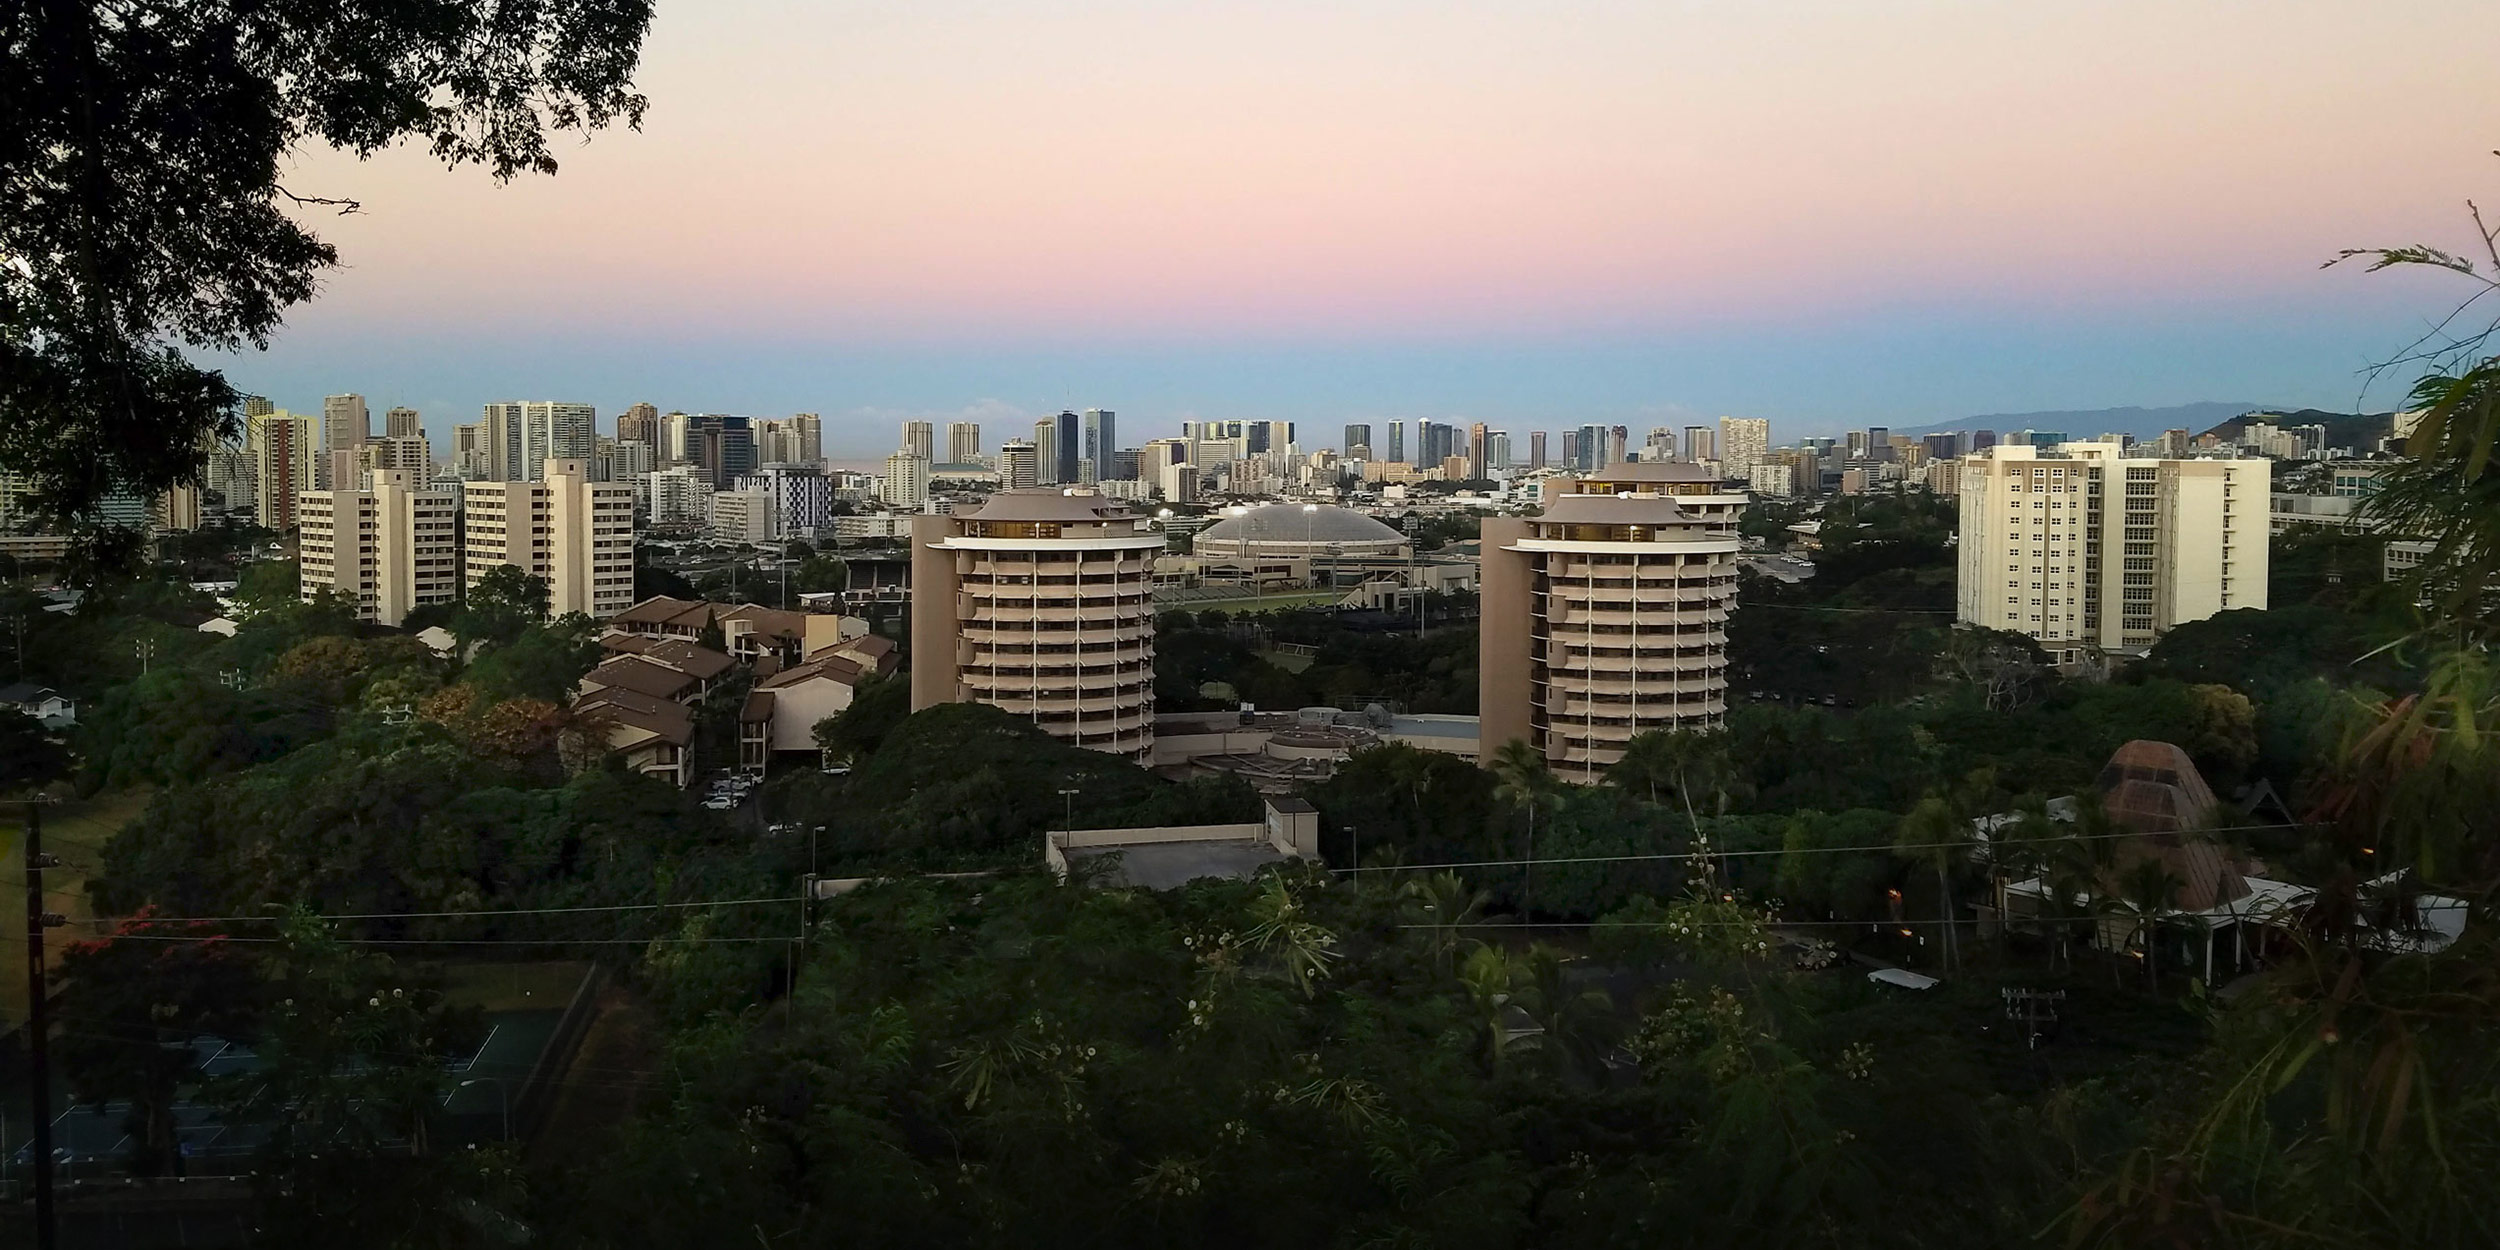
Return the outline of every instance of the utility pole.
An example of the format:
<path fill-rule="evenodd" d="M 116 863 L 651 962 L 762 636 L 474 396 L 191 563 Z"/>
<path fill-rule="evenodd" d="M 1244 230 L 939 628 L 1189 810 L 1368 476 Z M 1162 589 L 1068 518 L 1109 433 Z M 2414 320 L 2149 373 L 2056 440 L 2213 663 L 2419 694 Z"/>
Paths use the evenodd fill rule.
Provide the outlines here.
<path fill-rule="evenodd" d="M 57 1244 L 53 1200 L 51 1105 L 48 1056 L 47 979 L 43 942 L 45 928 L 66 924 L 64 917 L 44 910 L 43 870 L 58 863 L 42 851 L 40 803 L 29 800 L 25 805 L 26 840 L 24 861 L 26 878 L 29 1082 L 37 1250 L 54 1250 Z"/>
<path fill-rule="evenodd" d="M 153 639 L 143 638 L 134 642 L 134 655 L 141 661 L 143 677 L 147 674 L 155 649 L 155 643 Z"/>

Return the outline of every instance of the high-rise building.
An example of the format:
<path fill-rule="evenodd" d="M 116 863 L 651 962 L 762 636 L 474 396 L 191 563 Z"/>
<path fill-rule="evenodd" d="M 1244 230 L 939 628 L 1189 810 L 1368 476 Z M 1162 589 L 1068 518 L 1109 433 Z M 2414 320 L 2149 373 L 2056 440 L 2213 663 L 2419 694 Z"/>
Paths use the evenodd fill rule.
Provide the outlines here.
<path fill-rule="evenodd" d="M 1086 463 L 1088 459 L 1081 429 L 1081 418 L 1074 411 L 1063 411 L 1054 418 L 1055 431 L 1053 444 L 1057 465 L 1053 481 L 1060 483 L 1071 484 L 1083 482 L 1086 476 L 1080 465 Z"/>
<path fill-rule="evenodd" d="M 1710 427 L 1705 425 L 1689 425 L 1684 427 L 1684 458 L 1696 464 L 1719 459 L 1718 448 L 1712 445 L 1714 441 L 1710 436 Z"/>
<path fill-rule="evenodd" d="M 733 489 L 712 493 L 709 503 L 711 511 L 708 526 L 710 536 L 728 541 L 758 544 L 773 542 L 779 535 L 776 504 L 770 492 L 762 490 Z"/>
<path fill-rule="evenodd" d="M 815 413 L 802 412 L 793 414 L 788 423 L 795 441 L 796 459 L 801 463 L 821 466 L 824 456 L 820 415 Z"/>
<path fill-rule="evenodd" d="M 415 409 L 403 406 L 396 406 L 386 411 L 385 419 L 385 436 L 395 438 L 422 437 L 424 432 L 421 414 Z"/>
<path fill-rule="evenodd" d="M 322 418 L 322 449 L 326 452 L 349 450 L 362 446 L 371 438 L 370 416 L 366 401 L 361 395 L 345 394 L 324 397 Z"/>
<path fill-rule="evenodd" d="M 1998 445 L 1999 440 L 1997 432 L 1993 430 L 1981 429 L 1972 432 L 1969 450 L 1974 453 L 1985 450 Z"/>
<path fill-rule="evenodd" d="M 618 418 L 616 438 L 620 441 L 638 441 L 657 448 L 660 443 L 660 415 L 655 405 L 645 402 L 631 404 Z"/>
<path fill-rule="evenodd" d="M 1340 449 L 1342 455 L 1348 459 L 1366 460 L 1371 459 L 1371 445 L 1372 441 L 1371 426 L 1367 424 L 1349 424 L 1344 427 L 1343 439 Z"/>
<path fill-rule="evenodd" d="M 608 467 L 599 480 L 621 482 L 630 484 L 638 482 L 659 467 L 655 449 L 649 443 L 621 438 L 606 443 L 604 451 Z"/>
<path fill-rule="evenodd" d="M 889 456 L 885 463 L 885 474 L 880 490 L 880 500 L 893 508 L 915 510 L 925 506 L 928 498 L 931 465 L 927 458 L 907 446 Z"/>
<path fill-rule="evenodd" d="M 426 473 L 387 468 L 371 471 L 369 487 L 302 492 L 299 498 L 299 569 L 302 598 L 307 602 L 326 589 L 353 606 L 358 619 L 396 628 L 417 607 L 453 603 L 459 598 L 462 557 L 459 540 L 460 495 L 429 488 Z"/>
<path fill-rule="evenodd" d="M 1393 463 L 1397 463 L 1406 461 L 1405 436 L 1405 423 L 1402 419 L 1388 422 L 1388 440 L 1383 459 Z"/>
<path fill-rule="evenodd" d="M 999 484 L 1004 489 L 1032 489 L 1039 485 L 1039 462 L 1035 445 L 1028 440 L 1017 439 L 1006 442 L 1000 449 L 998 460 Z"/>
<path fill-rule="evenodd" d="M 1505 430 L 1491 430 L 1485 436 L 1485 476 L 1489 478 L 1506 474 L 1514 467 L 1509 436 Z"/>
<path fill-rule="evenodd" d="M 1752 467 L 1765 459 L 1770 449 L 1769 422 L 1766 418 L 1722 417 L 1718 423 L 1718 449 L 1723 475 L 1732 480 L 1749 480 Z"/>
<path fill-rule="evenodd" d="M 773 537 L 812 536 L 831 527 L 834 488 L 832 480 L 809 466 L 788 464 L 761 465 L 754 473 L 736 478 L 735 489 L 742 492 L 761 492 L 770 498 L 774 507 Z"/>
<path fill-rule="evenodd" d="M 1890 439 L 1890 430 L 1886 427 L 1869 427 L 1866 437 L 1868 458 L 1879 461 L 1889 461 L 1895 458 Z"/>
<path fill-rule="evenodd" d="M 1057 423 L 1056 418 L 1045 418 L 1034 423 L 1032 441 L 1036 451 L 1037 470 L 1040 485 L 1059 483 L 1059 469 Z"/>
<path fill-rule="evenodd" d="M 1491 477 L 1491 465 L 1488 455 L 1487 438 L 1489 430 L 1485 422 L 1476 422 L 1469 425 L 1466 454 L 1467 466 L 1466 472 L 1468 480 L 1483 480 Z"/>
<path fill-rule="evenodd" d="M 935 464 L 934 426 L 932 422 L 921 420 L 903 422 L 901 449 Z"/>
<path fill-rule="evenodd" d="M 693 418 L 682 412 L 671 412 L 661 417 L 660 434 L 657 452 L 663 462 L 673 464 L 690 462 L 693 439 Z"/>
<path fill-rule="evenodd" d="M 1428 468 L 1442 465 L 1452 457 L 1462 455 L 1466 449 L 1460 441 L 1458 428 L 1450 424 L 1425 420 L 1417 424 L 1418 467 Z"/>
<path fill-rule="evenodd" d="M 1110 410 L 1088 409 L 1082 415 L 1084 446 L 1083 459 L 1093 465 L 1095 481 L 1114 480 L 1114 460 L 1117 449 L 1116 413 Z"/>
<path fill-rule="evenodd" d="M 915 516 L 912 531 L 912 706 L 916 710 L 946 702 L 980 701 L 1024 717 L 1063 741 L 1144 762 L 1151 757 L 1154 733 L 1154 618 L 1151 566 L 1165 539 L 1129 507 L 1088 489 L 1000 491 L 976 508 L 950 515 Z"/>
<path fill-rule="evenodd" d="M 364 467 L 373 470 L 391 470 L 409 474 L 414 482 L 423 483 L 432 480 L 433 464 L 429 439 L 421 432 L 407 435 L 388 435 L 368 445 L 364 458 Z"/>
<path fill-rule="evenodd" d="M 1748 496 L 1722 488 L 1714 474 L 1687 463 L 1623 463 L 1585 477 L 1549 481 L 1541 516 L 1486 518 L 1482 526 L 1480 705 L 1480 759 L 1514 740 L 1528 741 L 1566 780 L 1598 781 L 1638 734 L 1659 730 L 1719 728 L 1727 712 L 1726 622 L 1737 583 L 1738 523 Z"/>
<path fill-rule="evenodd" d="M 949 422 L 948 431 L 948 451 L 946 464 L 969 464 L 978 462 L 981 456 L 981 428 L 977 422 Z"/>
<path fill-rule="evenodd" d="M 707 471 L 715 490 L 725 489 L 739 476 L 753 471 L 758 462 L 753 427 L 748 417 L 707 414 L 695 419 L 688 433 L 688 460 Z"/>
<path fill-rule="evenodd" d="M 589 404 L 555 402 L 533 402 L 523 404 L 530 472 L 543 475 L 547 462 L 553 460 L 577 460 L 587 462 L 595 453 L 597 437 L 595 411 Z"/>
<path fill-rule="evenodd" d="M 1548 462 L 1547 446 L 1548 434 L 1544 431 L 1532 431 L 1529 436 L 1529 470 L 1533 472 L 1545 468 Z"/>
<path fill-rule="evenodd" d="M 242 399 L 244 416 L 248 423 L 251 418 L 270 415 L 276 411 L 271 401 L 265 397 L 256 395 L 246 395 Z"/>
<path fill-rule="evenodd" d="M 496 480 L 538 480 L 548 461 L 555 459 L 590 461 L 596 450 L 595 409 L 587 404 L 550 401 L 504 402 L 485 404 L 482 412 L 490 455 L 489 471 Z"/>
<path fill-rule="evenodd" d="M 472 588 L 493 568 L 507 563 L 548 582 L 553 616 L 579 612 L 601 620 L 619 613 L 634 602 L 634 489 L 630 484 L 593 482 L 586 457 L 548 460 L 535 479 L 468 483 L 464 493 L 464 583 Z"/>
<path fill-rule="evenodd" d="M 253 457 L 255 490 L 254 511 L 258 523 L 265 528 L 282 531 L 296 527 L 296 495 L 317 488 L 314 418 L 272 409 L 246 418 L 246 449 Z"/>
<path fill-rule="evenodd" d="M 482 422 L 454 425 L 454 439 L 450 467 L 463 480 L 482 480 L 492 476 L 492 456 L 488 433 L 488 423 Z"/>
<path fill-rule="evenodd" d="M 1566 430 L 1560 433 L 1560 456 L 1559 467 L 1566 469 L 1574 469 L 1579 467 L 1579 434 L 1575 431 Z"/>
<path fill-rule="evenodd" d="M 2089 650 L 2141 653 L 2174 627 L 2232 609 L 2268 606 L 2270 462 L 2262 459 L 2123 459 L 2120 444 L 2094 441 L 2046 448 L 2007 443 L 1960 460 L 1957 615 L 1964 623 L 2029 635 L 2059 663 L 2080 662 Z"/>
<path fill-rule="evenodd" d="M 696 466 L 680 464 L 646 474 L 638 493 L 639 499 L 653 525 L 707 525 L 710 517 L 709 497 L 714 493 L 708 473 Z"/>
<path fill-rule="evenodd" d="M 1932 460 L 1948 460 L 1957 458 L 1962 452 L 1961 440 L 1963 436 L 1958 432 L 1929 433 L 1922 438 L 1922 445 L 1927 456 Z"/>

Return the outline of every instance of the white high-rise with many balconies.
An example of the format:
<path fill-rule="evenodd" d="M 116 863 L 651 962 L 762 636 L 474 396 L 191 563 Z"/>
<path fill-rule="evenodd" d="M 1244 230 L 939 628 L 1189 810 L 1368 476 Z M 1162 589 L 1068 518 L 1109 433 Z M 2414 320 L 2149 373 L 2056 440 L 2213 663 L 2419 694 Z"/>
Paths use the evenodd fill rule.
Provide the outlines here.
<path fill-rule="evenodd" d="M 1565 780 L 1596 782 L 1636 735 L 1656 730 L 1720 728 L 1727 712 L 1726 625 L 1737 581 L 1738 521 L 1749 497 L 1721 488 L 1716 473 L 1682 462 L 1621 462 L 1548 484 L 1541 516 L 1485 519 L 1482 527 L 1480 689 L 1480 753 L 1487 759 L 1509 741 L 1526 740 Z"/>
<path fill-rule="evenodd" d="M 1000 490 L 974 510 L 912 519 L 912 700 L 915 710 L 944 702 L 982 702 L 1033 720 L 1040 728 L 1075 745 L 1146 761 L 1152 755 L 1154 706 L 1152 564 L 1165 539 L 1128 506 L 1087 489 Z"/>

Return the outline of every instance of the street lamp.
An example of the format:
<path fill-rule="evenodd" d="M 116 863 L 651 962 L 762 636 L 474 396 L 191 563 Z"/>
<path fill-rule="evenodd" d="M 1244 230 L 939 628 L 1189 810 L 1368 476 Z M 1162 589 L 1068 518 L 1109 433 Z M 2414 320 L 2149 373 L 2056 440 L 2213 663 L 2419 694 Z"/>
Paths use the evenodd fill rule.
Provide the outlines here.
<path fill-rule="evenodd" d="M 1073 820 L 1073 797 L 1080 792 L 1077 788 L 1058 788 L 1057 793 L 1064 798 L 1065 810 L 1065 816 L 1063 822 L 1063 831 L 1072 832 Z"/>
<path fill-rule="evenodd" d="M 502 1140 L 509 1142 L 512 1138 L 508 1082 L 504 1077 L 479 1077 L 460 1082 L 455 1089 L 465 1089 L 481 1083 L 491 1083 L 497 1088 L 501 1110 Z"/>

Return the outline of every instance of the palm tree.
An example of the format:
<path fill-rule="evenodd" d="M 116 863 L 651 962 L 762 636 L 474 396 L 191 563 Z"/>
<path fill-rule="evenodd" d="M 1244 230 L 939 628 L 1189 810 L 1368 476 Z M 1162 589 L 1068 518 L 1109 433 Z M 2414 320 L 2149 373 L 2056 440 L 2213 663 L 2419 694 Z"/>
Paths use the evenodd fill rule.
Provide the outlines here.
<path fill-rule="evenodd" d="M 1421 916 L 1428 927 L 1436 968 L 1446 973 L 1450 955 L 1457 945 L 1464 929 L 1478 917 L 1487 898 L 1486 892 L 1471 889 L 1455 872 L 1445 870 L 1406 883 L 1403 891 L 1413 912 Z"/>
<path fill-rule="evenodd" d="M 1536 943 L 1525 956 L 1526 991 L 1520 995 L 1521 1006 L 1540 1030 L 1539 1045 L 1558 1074 L 1568 1074 L 1575 1069 L 1594 1076 L 1607 1040 L 1606 1027 L 1613 1017 L 1611 997 L 1601 988 L 1572 989 L 1565 969 L 1572 957 L 1545 943 Z"/>
<path fill-rule="evenodd" d="M 2057 934 L 2058 954 L 2071 967 L 2071 929 L 2094 921 L 2098 898 L 2106 892 L 2115 871 L 2118 840 L 2111 836 L 2115 829 L 2096 797 L 2086 796 L 2078 802 L 2076 818 L 2046 849 L 2042 883 L 2049 898 Z"/>
<path fill-rule="evenodd" d="M 2158 989 L 2158 922 L 2171 909 L 2178 892 L 2186 884 L 2161 858 L 2147 855 L 2120 874 L 2118 896 L 2111 901 L 2114 907 L 2133 921 L 2128 941 L 2142 943 L 2148 989 Z"/>
<path fill-rule="evenodd" d="M 1608 770 L 1606 780 L 1622 788 L 1643 787 L 1652 803 L 1659 803 L 1662 786 L 1680 801 L 1694 830 L 1700 829 L 1695 795 L 1705 796 L 1715 814 L 1723 814 L 1738 783 L 1725 734 L 1678 728 L 1673 730 L 1654 730 L 1637 735 L 1627 744 L 1624 758 Z"/>
<path fill-rule="evenodd" d="M 1536 1034 L 1512 1034 L 1510 1014 L 1514 1008 L 1534 1014 L 1530 1007 L 1534 992 L 1533 983 L 1501 948 L 1491 945 L 1480 945 L 1471 951 L 1458 972 L 1467 994 L 1470 1013 L 1476 1026 L 1484 1032 L 1487 1069 L 1498 1074 L 1511 1051 L 1535 1049 L 1542 1040 Z"/>
<path fill-rule="evenodd" d="M 1934 870 L 1939 885 L 1941 916 L 1940 956 L 1947 971 L 1956 967 L 1958 944 L 1950 883 L 1953 866 L 1965 852 L 1971 836 L 1971 823 L 1959 814 L 1942 794 L 1931 791 L 1901 820 L 1893 852 L 1901 858 L 1924 862 Z"/>
<path fill-rule="evenodd" d="M 1527 815 L 1526 849 L 1520 910 L 1523 917 L 1529 914 L 1535 852 L 1534 837 L 1538 804 L 1555 791 L 1558 784 L 1544 755 L 1524 739 L 1512 739 L 1496 751 L 1491 768 L 1500 780 L 1495 793 L 1497 799 L 1525 808 Z"/>

